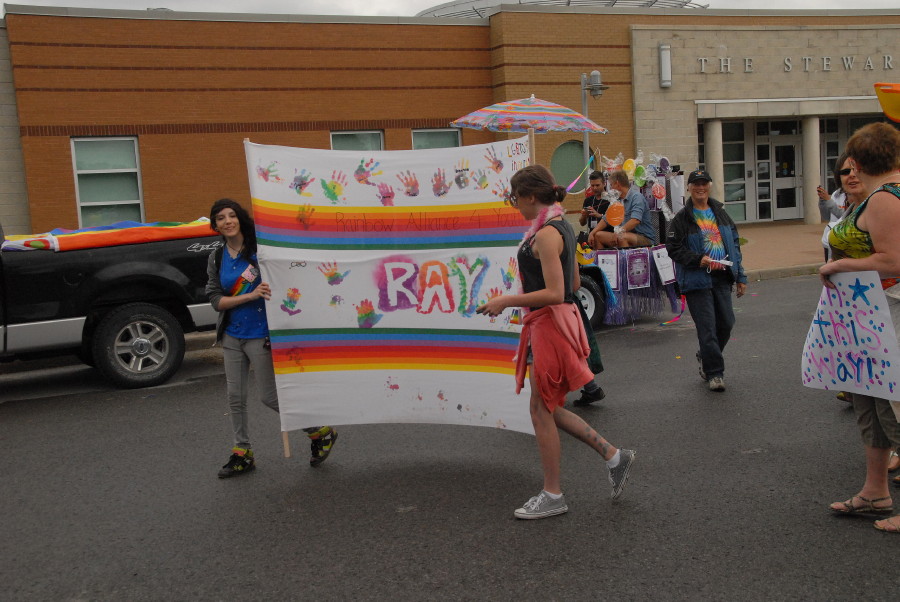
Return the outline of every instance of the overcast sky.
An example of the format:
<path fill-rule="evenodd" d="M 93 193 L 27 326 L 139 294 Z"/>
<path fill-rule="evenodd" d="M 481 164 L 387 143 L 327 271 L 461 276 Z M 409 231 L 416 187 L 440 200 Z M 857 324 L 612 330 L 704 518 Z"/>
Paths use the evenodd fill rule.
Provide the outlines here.
<path fill-rule="evenodd" d="M 223 13 L 235 12 L 301 14 L 394 16 L 414 16 L 416 12 L 445 3 L 438 0 L 214 0 L 21 0 L 9 4 L 144 10 L 142 9 L 163 7 L 178 11 L 214 12 Z M 700 4 L 709 4 L 710 8 L 735 9 L 818 9 L 899 8 L 900 0 L 857 0 L 851 3 L 846 0 L 693 0 Z"/>

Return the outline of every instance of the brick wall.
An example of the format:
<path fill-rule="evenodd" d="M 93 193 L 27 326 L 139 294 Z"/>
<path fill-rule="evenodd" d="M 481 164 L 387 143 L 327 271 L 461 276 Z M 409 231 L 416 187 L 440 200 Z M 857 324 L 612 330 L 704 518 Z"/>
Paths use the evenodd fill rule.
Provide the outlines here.
<path fill-rule="evenodd" d="M 15 97 L 6 28 L 0 24 L 0 220 L 5 234 L 23 234 L 31 232 L 22 155 Z"/>
<path fill-rule="evenodd" d="M 72 136 L 138 135 L 147 220 L 189 220 L 205 214 L 213 200 L 226 195 L 245 201 L 249 193 L 241 142 L 247 136 L 254 142 L 328 148 L 330 130 L 376 129 L 384 131 L 386 149 L 409 149 L 411 127 L 446 127 L 451 120 L 493 102 L 535 96 L 581 110 L 580 74 L 599 68 L 609 88 L 599 100 L 589 99 L 589 115 L 611 131 L 607 136 L 591 136 L 591 146 L 604 155 L 632 154 L 647 141 L 637 139 L 635 120 L 657 119 L 660 133 L 679 118 L 679 108 L 665 101 L 647 106 L 645 95 L 657 92 L 653 48 L 632 48 L 632 25 L 660 25 L 675 29 L 745 25 L 828 25 L 840 30 L 849 26 L 900 21 L 900 15 L 849 16 L 845 14 L 793 15 L 762 17 L 707 15 L 695 10 L 658 14 L 528 12 L 524 10 L 493 15 L 488 26 L 422 24 L 189 21 L 6 14 L 33 230 L 78 225 L 69 141 Z M 582 140 L 580 135 L 550 134 L 537 137 L 537 160 L 548 165 L 555 149 L 566 140 Z M 673 139 L 674 157 L 690 156 L 685 140 L 696 140 L 694 132 Z M 495 140 L 492 133 L 463 130 L 464 145 Z M 580 206 L 580 194 L 566 202 L 570 210 Z M 721 40 L 723 36 L 711 30 L 706 39 Z M 896 47 L 894 39 L 881 42 Z"/>

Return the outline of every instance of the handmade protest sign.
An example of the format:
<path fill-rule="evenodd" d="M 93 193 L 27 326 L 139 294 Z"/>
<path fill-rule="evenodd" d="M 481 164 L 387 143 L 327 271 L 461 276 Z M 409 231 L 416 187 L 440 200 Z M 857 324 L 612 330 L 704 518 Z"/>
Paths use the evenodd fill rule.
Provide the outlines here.
<path fill-rule="evenodd" d="M 801 371 L 802 383 L 808 387 L 858 393 L 900 402 L 898 387 L 900 380 L 900 351 L 892 322 L 888 303 L 876 271 L 833 274 L 830 279 L 835 289 L 823 288 L 806 340 L 802 356 Z"/>
<path fill-rule="evenodd" d="M 532 433 L 526 392 L 516 396 L 513 372 L 521 320 L 519 309 L 509 309 L 494 320 L 475 313 L 476 308 L 494 295 L 520 292 L 515 251 L 529 224 L 510 203 L 509 177 L 528 162 L 527 137 L 484 145 L 416 151 L 334 151 L 245 144 L 263 279 L 270 283 L 274 297 L 266 304 L 279 397 L 282 427 L 285 431 L 323 424 L 351 424 L 395 422 L 472 424 Z"/>

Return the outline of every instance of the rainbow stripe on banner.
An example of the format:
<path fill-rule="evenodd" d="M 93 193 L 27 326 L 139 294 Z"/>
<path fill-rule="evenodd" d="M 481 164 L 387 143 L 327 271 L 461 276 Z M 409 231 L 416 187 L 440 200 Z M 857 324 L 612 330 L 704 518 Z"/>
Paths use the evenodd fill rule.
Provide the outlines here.
<path fill-rule="evenodd" d="M 284 204 L 253 198 L 258 244 L 276 247 L 335 250 L 455 249 L 459 248 L 516 246 L 521 240 L 522 234 L 528 224 L 515 208 L 495 202 L 475 204 L 444 204 L 429 206 L 399 207 L 331 207 Z"/>
<path fill-rule="evenodd" d="M 518 344 L 519 332 L 443 329 L 410 329 L 392 328 L 365 330 L 347 328 L 270 331 L 276 375 L 303 372 L 323 372 L 327 371 L 401 369 L 480 372 L 513 375 L 515 370 L 513 360 Z"/>

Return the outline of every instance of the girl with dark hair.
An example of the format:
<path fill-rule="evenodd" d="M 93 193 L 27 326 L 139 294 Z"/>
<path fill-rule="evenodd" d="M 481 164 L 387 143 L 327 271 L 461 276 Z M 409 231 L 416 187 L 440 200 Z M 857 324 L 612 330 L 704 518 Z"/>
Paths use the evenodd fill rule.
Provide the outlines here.
<path fill-rule="evenodd" d="M 566 395 L 594 378 L 586 363 L 589 346 L 575 303 L 573 281 L 578 274 L 575 256 L 575 236 L 571 226 L 563 219 L 563 211 L 559 203 L 565 198 L 566 190 L 556 185 L 550 172 L 542 166 L 534 165 L 519 170 L 511 179 L 511 202 L 532 225 L 524 238 L 517 255 L 524 294 L 495 296 L 477 310 L 482 314 L 497 316 L 510 306 L 527 308 L 520 340 L 516 366 L 517 393 L 522 389 L 527 370 L 531 392 L 529 407 L 543 469 L 543 490 L 514 512 L 516 518 L 537 519 L 565 513 L 568 509 L 560 487 L 560 444 L 558 428 L 591 446 L 606 460 L 614 500 L 622 492 L 635 456 L 633 451 L 613 447 L 581 418 L 563 407 Z"/>
<path fill-rule="evenodd" d="M 206 292 L 212 306 L 219 314 L 217 326 L 217 342 L 222 341 L 228 400 L 235 442 L 230 458 L 218 473 L 218 478 L 227 478 L 248 473 L 256 467 L 249 439 L 247 403 L 249 368 L 253 366 L 257 388 L 262 402 L 277 412 L 279 408 L 265 307 L 265 302 L 272 296 L 269 284 L 262 281 L 256 254 L 257 248 L 254 222 L 248 212 L 238 203 L 230 199 L 220 199 L 213 204 L 210 215 L 213 230 L 222 235 L 224 246 L 212 252 L 208 260 Z M 305 429 L 311 441 L 311 466 L 317 466 L 327 458 L 337 437 L 336 431 L 327 426 Z"/>
<path fill-rule="evenodd" d="M 829 236 L 833 259 L 821 267 L 819 273 L 825 287 L 834 288 L 829 278 L 833 274 L 845 272 L 876 271 L 882 279 L 882 287 L 887 288 L 896 284 L 900 271 L 900 191 L 900 132 L 890 125 L 883 123 L 872 123 L 859 129 L 848 141 L 846 149 L 849 166 L 869 193 L 868 197 L 848 212 L 832 229 Z M 851 400 L 865 449 L 866 475 L 862 489 L 848 500 L 831 504 L 830 509 L 836 513 L 889 516 L 894 508 L 888 485 L 888 471 L 891 449 L 900 446 L 900 424 L 889 400 L 853 392 Z M 883 531 L 900 533 L 900 514 L 874 522 L 874 526 Z M 887 299 L 895 331 L 900 325 L 900 305 L 892 299 Z"/>

